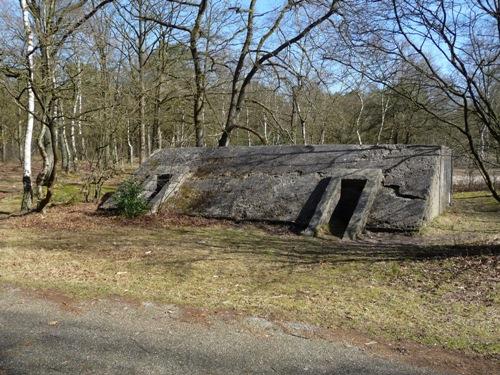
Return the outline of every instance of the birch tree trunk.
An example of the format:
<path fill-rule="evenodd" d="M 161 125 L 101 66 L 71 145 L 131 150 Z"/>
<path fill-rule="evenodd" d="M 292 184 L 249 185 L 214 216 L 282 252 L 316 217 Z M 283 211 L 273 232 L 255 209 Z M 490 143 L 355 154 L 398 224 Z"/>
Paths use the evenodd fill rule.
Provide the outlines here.
<path fill-rule="evenodd" d="M 87 153 L 85 139 L 82 130 L 82 126 L 80 117 L 82 112 L 82 99 L 81 90 L 78 94 L 78 114 L 77 123 L 78 133 L 80 140 L 81 150 L 81 158 L 87 158 Z"/>
<path fill-rule="evenodd" d="M 75 132 L 76 120 L 75 120 L 78 115 L 77 110 L 78 112 L 78 96 L 79 94 L 77 90 L 74 100 L 72 117 L 70 125 L 70 137 L 71 141 L 72 161 L 72 166 L 74 171 L 76 172 L 77 168 L 78 158 L 78 152 L 76 144 L 76 137 Z"/>
<path fill-rule="evenodd" d="M 130 134 L 130 120 L 127 120 L 127 143 L 129 151 L 129 161 L 130 165 L 132 165 L 134 161 L 134 149 L 133 145 L 131 141 Z"/>
<path fill-rule="evenodd" d="M 78 129 L 78 135 L 80 138 L 80 158 L 82 159 L 87 158 L 87 150 L 85 144 L 85 138 L 82 131 L 82 120 L 80 117 L 82 114 L 82 77 L 83 71 L 81 67 L 80 59 L 79 58 L 77 63 L 78 69 L 78 78 L 76 81 L 76 102 L 78 107 L 77 110 L 78 115 L 76 119 L 76 126 Z"/>
<path fill-rule="evenodd" d="M 35 99 L 33 88 L 34 68 L 34 61 L 33 57 L 34 51 L 33 33 L 31 27 L 29 11 L 26 0 L 21 0 L 21 4 L 23 15 L 23 20 L 27 43 L 27 49 L 28 79 L 27 87 L 28 97 L 28 115 L 24 143 L 23 172 L 22 182 L 23 184 L 23 193 L 21 207 L 21 211 L 24 212 L 31 210 L 32 206 L 32 199 L 33 195 L 31 177 L 31 147 L 34 121 Z"/>
<path fill-rule="evenodd" d="M 23 132 L 22 130 L 24 121 L 23 118 L 22 113 L 23 115 L 21 108 L 19 108 L 18 113 L 18 119 L 17 136 L 15 140 L 15 145 L 17 148 L 17 157 L 22 167 L 23 165 Z"/>

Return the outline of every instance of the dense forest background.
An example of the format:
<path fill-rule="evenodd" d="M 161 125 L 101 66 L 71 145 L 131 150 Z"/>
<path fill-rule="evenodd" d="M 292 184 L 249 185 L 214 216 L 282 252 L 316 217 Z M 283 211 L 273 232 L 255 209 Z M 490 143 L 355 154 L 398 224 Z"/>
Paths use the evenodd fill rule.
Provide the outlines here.
<path fill-rule="evenodd" d="M 50 200 L 57 170 L 92 172 L 94 179 L 129 163 L 142 162 L 157 149 L 165 147 L 212 147 L 233 145 L 350 143 L 357 144 L 440 144 L 452 147 L 457 165 L 477 167 L 494 197 L 499 198 L 490 171 L 500 166 L 500 58 L 500 8 L 497 0 L 293 0 L 285 1 L 249 0 L 106 0 L 102 1 L 70 0 L 8 0 L 0 3 L 0 160 L 17 160 L 24 164 L 24 210 L 31 209 L 34 191 L 38 195 L 36 208 L 42 209 Z M 43 160 L 35 178 L 31 178 L 31 155 Z"/>

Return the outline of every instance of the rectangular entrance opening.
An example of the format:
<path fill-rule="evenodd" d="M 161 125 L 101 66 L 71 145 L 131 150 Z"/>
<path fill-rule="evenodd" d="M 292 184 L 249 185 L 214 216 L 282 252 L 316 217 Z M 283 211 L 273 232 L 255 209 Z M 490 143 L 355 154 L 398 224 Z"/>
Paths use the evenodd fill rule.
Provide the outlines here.
<path fill-rule="evenodd" d="M 341 184 L 340 198 L 329 221 L 329 228 L 331 233 L 336 236 L 342 238 L 347 228 L 360 199 L 361 195 L 366 184 L 366 180 L 342 179 Z"/>
<path fill-rule="evenodd" d="M 157 178 L 156 187 L 153 193 L 150 195 L 149 200 L 152 200 L 163 188 L 171 179 L 172 175 L 170 174 L 160 174 L 162 175 L 157 175 Z"/>

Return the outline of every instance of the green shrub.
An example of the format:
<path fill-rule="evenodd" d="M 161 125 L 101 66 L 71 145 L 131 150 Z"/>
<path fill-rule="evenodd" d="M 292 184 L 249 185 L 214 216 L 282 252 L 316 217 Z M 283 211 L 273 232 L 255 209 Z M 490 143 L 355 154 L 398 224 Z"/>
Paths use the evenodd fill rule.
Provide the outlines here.
<path fill-rule="evenodd" d="M 141 196 L 142 190 L 142 184 L 135 180 L 131 179 L 126 181 L 120 185 L 113 197 L 113 199 L 116 203 L 118 211 L 120 214 L 130 218 L 136 217 L 143 214 L 148 210 L 148 206 L 147 202 L 145 198 Z"/>

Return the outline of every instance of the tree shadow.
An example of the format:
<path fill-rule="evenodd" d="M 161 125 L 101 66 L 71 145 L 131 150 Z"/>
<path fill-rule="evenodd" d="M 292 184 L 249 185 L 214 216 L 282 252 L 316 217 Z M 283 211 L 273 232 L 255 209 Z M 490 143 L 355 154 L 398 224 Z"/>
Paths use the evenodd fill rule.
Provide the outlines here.
<path fill-rule="evenodd" d="M 354 262 L 370 263 L 392 261 L 419 261 L 440 260 L 463 257 L 473 257 L 500 254 L 500 244 L 418 244 L 401 241 L 385 242 L 349 241 L 327 240 L 295 241 L 289 239 L 260 239 L 240 239 L 226 243 L 228 250 L 222 250 L 226 253 L 237 254 L 247 254 L 251 256 L 261 257 L 265 254 L 272 257 L 273 261 L 286 265 L 299 264 L 303 265 L 326 264 L 338 264 Z"/>

